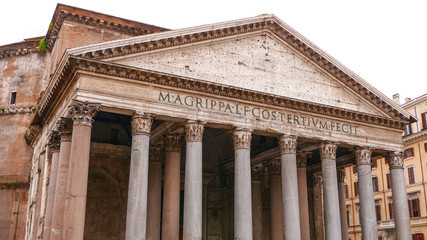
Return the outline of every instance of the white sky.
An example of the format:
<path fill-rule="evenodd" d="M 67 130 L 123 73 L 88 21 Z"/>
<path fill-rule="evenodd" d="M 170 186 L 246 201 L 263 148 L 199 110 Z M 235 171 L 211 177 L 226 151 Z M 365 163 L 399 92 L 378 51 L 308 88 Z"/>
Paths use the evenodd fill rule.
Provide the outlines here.
<path fill-rule="evenodd" d="M 264 13 L 273 14 L 278 17 L 389 97 L 399 92 L 402 104 L 406 97 L 414 98 L 427 93 L 427 30 L 427 0 L 409 0 L 405 1 L 385 0 L 280 0 L 239 1 L 225 0 L 206 1 L 200 0 L 142 0 L 138 1 L 124 0 L 117 1 L 105 0 L 63 0 L 61 3 L 89 10 L 172 29 L 176 29 L 255 16 Z M 27 38 L 45 35 L 58 1 L 46 0 L 7 0 L 1 2 L 0 26 L 1 32 L 0 45 L 17 42 Z"/>

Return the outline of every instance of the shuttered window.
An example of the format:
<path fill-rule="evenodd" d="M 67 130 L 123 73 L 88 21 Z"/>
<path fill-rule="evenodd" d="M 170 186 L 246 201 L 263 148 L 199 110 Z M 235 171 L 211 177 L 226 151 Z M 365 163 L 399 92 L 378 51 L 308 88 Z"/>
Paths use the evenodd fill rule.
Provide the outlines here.
<path fill-rule="evenodd" d="M 411 218 L 420 217 L 420 210 L 419 199 L 411 199 L 413 200 L 408 200 L 409 213 Z"/>
<path fill-rule="evenodd" d="M 421 123 L 422 129 L 427 129 L 427 112 L 425 112 L 421 114 Z"/>
<path fill-rule="evenodd" d="M 380 222 L 381 220 L 381 207 L 380 205 L 376 205 L 375 208 L 376 212 L 376 216 L 377 222 Z"/>
<path fill-rule="evenodd" d="M 358 182 L 354 182 L 354 192 L 355 196 L 358 196 Z"/>
<path fill-rule="evenodd" d="M 391 189 L 391 182 L 390 173 L 387 173 L 386 176 L 387 185 L 387 189 Z"/>
<path fill-rule="evenodd" d="M 414 149 L 411 147 L 412 148 L 408 148 L 404 150 L 404 158 L 414 157 L 412 156 L 414 156 Z"/>
<path fill-rule="evenodd" d="M 378 192 L 378 178 L 376 177 L 372 177 L 372 180 L 373 192 Z"/>
<path fill-rule="evenodd" d="M 414 168 L 415 167 L 409 167 L 407 168 L 408 180 L 408 184 L 413 184 L 415 183 Z"/>

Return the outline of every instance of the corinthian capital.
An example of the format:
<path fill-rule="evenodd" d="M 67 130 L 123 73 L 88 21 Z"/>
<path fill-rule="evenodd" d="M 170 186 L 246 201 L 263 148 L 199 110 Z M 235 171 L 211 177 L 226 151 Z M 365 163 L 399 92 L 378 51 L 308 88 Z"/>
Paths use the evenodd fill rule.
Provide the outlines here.
<path fill-rule="evenodd" d="M 250 150 L 251 144 L 252 135 L 252 131 L 251 129 L 243 128 L 235 128 L 233 132 L 233 137 L 234 147 L 235 149 L 240 148 L 249 148 Z"/>
<path fill-rule="evenodd" d="M 403 169 L 404 161 L 402 156 L 402 152 L 391 152 L 387 155 L 387 159 L 390 169 Z"/>
<path fill-rule="evenodd" d="M 179 152 L 181 151 L 182 139 L 182 135 L 180 134 L 172 134 L 164 136 L 165 151 L 168 152 Z"/>
<path fill-rule="evenodd" d="M 155 114 L 147 113 L 141 113 L 135 112 L 132 117 L 132 134 L 150 134 L 152 125 L 153 119 L 155 116 Z"/>
<path fill-rule="evenodd" d="M 297 168 L 306 168 L 307 164 L 307 160 L 312 154 L 311 152 L 301 151 L 297 151 L 296 160 L 297 164 Z"/>
<path fill-rule="evenodd" d="M 61 117 L 57 122 L 57 129 L 58 133 L 60 136 L 60 140 L 61 142 L 66 141 L 71 141 L 72 129 L 73 123 L 71 119 L 69 118 Z"/>
<path fill-rule="evenodd" d="M 260 166 L 252 166 L 251 169 L 251 177 L 252 181 L 261 181 L 262 177 L 262 173 L 264 172 L 264 168 Z"/>
<path fill-rule="evenodd" d="M 96 103 L 90 103 L 77 100 L 73 100 L 69 108 L 69 112 L 72 117 L 73 123 L 74 125 L 78 125 L 80 124 L 85 125 L 90 127 L 92 126 L 93 118 L 96 114 L 99 109 L 100 109 L 101 105 Z"/>
<path fill-rule="evenodd" d="M 291 135 L 282 135 L 278 137 L 279 146 L 280 154 L 289 153 L 296 153 L 297 141 L 297 136 Z"/>
<path fill-rule="evenodd" d="M 48 141 L 47 145 L 48 145 L 51 152 L 59 151 L 59 146 L 60 142 L 59 135 L 57 131 L 52 131 L 48 136 Z"/>
<path fill-rule="evenodd" d="M 372 150 L 368 148 L 357 148 L 354 153 L 355 155 L 356 160 L 356 164 L 357 166 L 362 165 L 371 165 L 372 162 L 371 157 Z"/>
<path fill-rule="evenodd" d="M 204 129 L 204 125 L 207 123 L 203 121 L 187 120 L 185 126 L 186 141 L 189 142 L 201 142 L 203 138 Z"/>
<path fill-rule="evenodd" d="M 163 154 L 163 149 L 161 145 L 153 145 L 155 146 L 150 146 L 149 151 L 149 161 L 152 162 L 162 162 Z"/>
<path fill-rule="evenodd" d="M 338 145 L 337 143 L 327 141 L 323 141 L 320 146 L 320 151 L 321 159 L 331 159 L 335 160 L 336 158 L 336 152 Z"/>
<path fill-rule="evenodd" d="M 273 159 L 267 162 L 263 163 L 264 167 L 267 168 L 270 175 L 280 175 L 281 171 L 281 160 L 279 159 Z"/>
<path fill-rule="evenodd" d="M 346 176 L 345 172 L 345 168 L 337 168 L 337 176 L 338 182 L 344 182 L 345 174 Z"/>

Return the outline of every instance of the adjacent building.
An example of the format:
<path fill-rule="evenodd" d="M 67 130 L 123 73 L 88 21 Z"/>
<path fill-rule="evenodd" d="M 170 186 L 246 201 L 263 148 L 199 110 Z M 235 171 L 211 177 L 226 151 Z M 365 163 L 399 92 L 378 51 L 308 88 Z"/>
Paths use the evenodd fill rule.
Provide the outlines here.
<path fill-rule="evenodd" d="M 427 111 L 427 94 L 413 99 L 405 99 L 405 103 L 400 106 L 417 118 L 417 122 L 412 123 L 407 126 L 403 135 L 404 151 L 404 181 L 406 186 L 409 215 L 411 219 L 411 232 L 414 240 L 424 240 L 427 235 L 427 200 L 426 196 L 427 152 L 427 123 L 426 119 Z M 392 203 L 392 197 L 390 173 L 388 162 L 383 158 L 378 158 L 373 160 L 372 169 L 372 185 L 375 201 L 375 208 L 377 223 L 379 234 L 379 239 L 395 239 L 395 226 Z M 349 224 L 349 239 L 360 239 L 362 234 L 360 224 L 360 206 L 358 192 L 358 179 L 355 166 L 345 167 L 345 178 L 344 176 L 347 214 L 347 220 Z M 399 94 L 396 94 L 393 99 L 400 104 Z"/>

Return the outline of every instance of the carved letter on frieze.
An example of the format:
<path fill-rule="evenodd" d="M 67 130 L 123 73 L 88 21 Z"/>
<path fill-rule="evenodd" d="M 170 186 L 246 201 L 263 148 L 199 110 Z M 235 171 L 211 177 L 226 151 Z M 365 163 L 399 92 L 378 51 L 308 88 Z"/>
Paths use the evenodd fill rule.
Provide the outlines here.
<path fill-rule="evenodd" d="M 297 151 L 296 159 L 297 161 L 297 168 L 306 168 L 307 164 L 307 162 L 308 158 L 312 156 L 312 154 L 311 152 L 301 151 Z"/>
<path fill-rule="evenodd" d="M 261 181 L 262 179 L 262 173 L 264 172 L 264 168 L 261 166 L 252 166 L 251 169 L 251 177 L 252 181 Z"/>
<path fill-rule="evenodd" d="M 62 117 L 57 121 L 57 130 L 61 138 L 60 140 L 61 142 L 66 141 L 71 141 L 72 129 L 73 123 L 71 119 L 70 118 L 66 118 Z"/>
<path fill-rule="evenodd" d="M 135 112 L 132 117 L 132 134 L 150 134 L 152 125 L 153 119 L 155 116 L 155 114 L 147 113 L 139 113 Z"/>
<path fill-rule="evenodd" d="M 270 175 L 280 175 L 281 171 L 281 160 L 279 159 L 273 159 L 264 163 L 263 164 L 265 168 L 267 168 Z"/>
<path fill-rule="evenodd" d="M 289 153 L 296 153 L 297 141 L 297 136 L 289 135 L 282 135 L 278 137 L 278 138 L 280 153 L 280 154 Z"/>
<path fill-rule="evenodd" d="M 150 146 L 149 151 L 149 161 L 152 162 L 162 162 L 163 156 L 163 149 L 161 145 L 153 145 L 155 146 Z"/>
<path fill-rule="evenodd" d="M 325 141 L 321 143 L 320 147 L 319 151 L 320 150 L 321 159 L 331 159 L 335 160 L 336 158 L 336 151 L 338 147 L 338 144 L 333 142 Z"/>
<path fill-rule="evenodd" d="M 84 125 L 91 127 L 92 126 L 93 118 L 96 114 L 99 109 L 100 109 L 101 105 L 96 103 L 90 103 L 77 100 L 73 100 L 70 107 L 69 108 L 69 112 L 72 117 L 73 123 L 75 125 L 81 124 Z"/>
<path fill-rule="evenodd" d="M 313 185 L 317 187 L 320 187 L 322 184 L 322 173 L 320 172 L 315 172 L 317 173 L 313 173 Z"/>
<path fill-rule="evenodd" d="M 251 129 L 243 128 L 236 128 L 233 132 L 233 137 L 234 147 L 235 149 L 240 148 L 249 148 L 250 150 L 251 144 L 252 135 L 252 131 Z"/>
<path fill-rule="evenodd" d="M 203 121 L 200 121 L 188 120 L 185 125 L 185 129 L 186 139 L 187 142 L 201 142 L 203 138 L 204 129 L 204 125 L 207 123 Z"/>
<path fill-rule="evenodd" d="M 181 151 L 182 139 L 182 135 L 180 134 L 172 134 L 164 136 L 165 151 L 168 152 L 179 152 Z"/>
<path fill-rule="evenodd" d="M 390 169 L 402 169 L 404 164 L 404 161 L 402 156 L 402 152 L 390 152 L 387 157 L 387 159 Z"/>
<path fill-rule="evenodd" d="M 371 165 L 372 161 L 371 160 L 371 156 L 372 150 L 367 148 L 357 148 L 354 153 L 355 153 L 356 163 L 357 166 L 362 165 Z"/>

